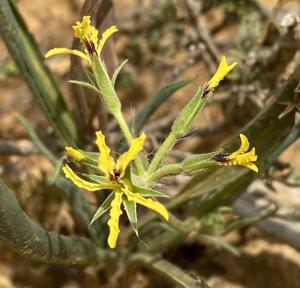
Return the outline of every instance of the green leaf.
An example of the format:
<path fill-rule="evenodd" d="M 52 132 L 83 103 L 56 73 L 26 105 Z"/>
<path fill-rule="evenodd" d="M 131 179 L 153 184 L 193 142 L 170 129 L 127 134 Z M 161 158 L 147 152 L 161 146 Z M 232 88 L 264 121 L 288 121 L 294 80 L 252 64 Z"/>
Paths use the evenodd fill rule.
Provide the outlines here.
<path fill-rule="evenodd" d="M 133 201 L 129 201 L 125 196 L 123 199 L 123 202 L 125 209 L 127 215 L 131 225 L 134 231 L 137 236 L 138 237 L 139 237 L 138 233 L 137 218 L 137 212 L 136 203 Z"/>
<path fill-rule="evenodd" d="M 70 83 L 79 85 L 84 87 L 87 88 L 91 89 L 97 92 L 98 94 L 101 93 L 96 87 L 91 84 L 87 82 L 72 80 L 67 81 Z"/>
<path fill-rule="evenodd" d="M 120 72 L 124 66 L 128 61 L 128 59 L 127 59 L 123 61 L 116 69 L 113 74 L 111 81 L 113 88 L 115 85 L 115 83 L 118 76 Z"/>
<path fill-rule="evenodd" d="M 190 79 L 181 80 L 172 82 L 164 86 L 160 89 L 159 89 L 157 93 L 147 101 L 143 107 L 137 114 L 134 120 L 133 124 L 137 132 L 139 132 L 148 119 L 152 114 L 152 113 L 156 111 L 161 104 L 163 103 L 178 90 L 183 87 L 190 83 L 193 79 L 194 78 L 188 78 Z"/>
<path fill-rule="evenodd" d="M 140 194 L 145 197 L 160 197 L 169 198 L 169 196 L 159 191 L 153 189 L 140 186 L 139 186 L 132 184 L 132 188 L 133 192 Z"/>
<path fill-rule="evenodd" d="M 115 193 L 113 192 L 112 192 L 101 205 L 96 212 L 93 217 L 89 225 L 90 226 L 98 219 L 110 209 L 111 205 L 111 203 L 114 198 Z"/>
<path fill-rule="evenodd" d="M 28 134 L 30 138 L 33 142 L 36 147 L 55 167 L 57 164 L 57 160 L 53 153 L 46 147 L 37 134 L 33 126 L 27 119 L 20 115 L 18 115 L 17 118 L 23 127 L 24 127 Z"/>
<path fill-rule="evenodd" d="M 81 174 L 84 176 L 88 179 L 96 183 L 102 184 L 109 183 L 108 179 L 106 177 L 98 175 L 90 174 Z"/>
<path fill-rule="evenodd" d="M 240 229 L 246 226 L 252 225 L 265 219 L 273 215 L 277 212 L 278 208 L 278 207 L 274 202 L 272 207 L 265 211 L 255 216 L 251 217 L 242 218 L 235 221 L 227 225 L 225 229 L 219 234 L 223 235 L 227 234 L 230 232 L 234 230 Z"/>
<path fill-rule="evenodd" d="M 57 182 L 58 178 L 60 175 L 61 170 L 63 165 L 63 159 L 61 159 L 57 161 L 56 165 L 54 165 L 54 170 L 53 172 L 48 179 L 48 181 L 47 181 L 49 185 L 53 185 Z"/>

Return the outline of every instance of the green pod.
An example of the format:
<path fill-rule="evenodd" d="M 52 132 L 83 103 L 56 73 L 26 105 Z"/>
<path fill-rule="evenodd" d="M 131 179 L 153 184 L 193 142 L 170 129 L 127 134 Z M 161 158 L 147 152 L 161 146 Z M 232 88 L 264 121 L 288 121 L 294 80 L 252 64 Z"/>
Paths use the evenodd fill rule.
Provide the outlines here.
<path fill-rule="evenodd" d="M 203 172 L 207 170 L 207 168 L 219 166 L 218 162 L 212 159 L 213 157 L 219 153 L 220 152 L 211 152 L 213 153 L 197 154 L 189 157 L 185 159 L 182 163 L 182 169 L 185 174 L 190 175 L 191 175 Z"/>
<path fill-rule="evenodd" d="M 189 131 L 200 112 L 207 101 L 207 97 L 204 98 L 202 97 L 204 92 L 205 91 L 203 87 L 199 87 L 196 92 L 194 96 L 192 98 L 177 117 L 173 124 L 172 128 L 172 132 L 175 136 L 177 139 L 183 136 Z"/>
<path fill-rule="evenodd" d="M 120 113 L 121 109 L 121 103 L 116 93 L 112 83 L 107 72 L 104 62 L 100 59 L 95 57 L 93 59 L 93 71 L 95 78 L 95 84 L 97 85 L 97 89 L 100 91 L 102 100 L 104 105 L 109 112 L 114 115 Z"/>

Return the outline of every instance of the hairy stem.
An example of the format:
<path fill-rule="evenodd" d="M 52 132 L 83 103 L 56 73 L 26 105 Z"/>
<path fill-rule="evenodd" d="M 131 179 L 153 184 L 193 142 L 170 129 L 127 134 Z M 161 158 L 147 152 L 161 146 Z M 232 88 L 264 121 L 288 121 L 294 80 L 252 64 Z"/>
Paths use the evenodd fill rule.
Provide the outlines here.
<path fill-rule="evenodd" d="M 164 141 L 159 148 L 150 164 L 149 168 L 147 172 L 149 175 L 153 174 L 155 171 L 159 166 L 164 157 L 165 157 L 175 144 L 177 139 L 176 138 L 175 134 L 171 131 L 170 133 Z"/>
<path fill-rule="evenodd" d="M 162 167 L 152 174 L 148 176 L 147 183 L 151 184 L 152 183 L 157 181 L 167 176 L 180 174 L 182 172 L 182 168 L 181 163 L 178 163 L 174 164 L 170 164 Z"/>
<path fill-rule="evenodd" d="M 125 120 L 121 112 L 119 113 L 115 113 L 115 115 L 114 116 L 117 121 L 122 132 L 128 144 L 129 145 L 130 145 L 133 139 L 133 137 Z M 140 157 L 138 155 L 135 160 L 136 167 L 139 175 L 143 175 L 145 171 L 143 163 Z"/>

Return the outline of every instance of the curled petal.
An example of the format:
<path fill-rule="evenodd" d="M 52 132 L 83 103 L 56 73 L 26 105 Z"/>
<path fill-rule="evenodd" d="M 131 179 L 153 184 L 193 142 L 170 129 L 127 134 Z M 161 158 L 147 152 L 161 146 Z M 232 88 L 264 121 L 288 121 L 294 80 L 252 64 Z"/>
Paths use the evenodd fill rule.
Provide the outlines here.
<path fill-rule="evenodd" d="M 250 145 L 248 139 L 244 134 L 240 134 L 241 145 L 240 145 L 239 149 L 235 152 L 231 154 L 229 158 L 232 159 L 233 159 L 239 155 L 244 153 L 248 150 Z"/>
<path fill-rule="evenodd" d="M 140 137 L 133 139 L 129 149 L 119 157 L 116 164 L 116 168 L 121 174 L 121 176 L 123 176 L 128 165 L 132 160 L 134 160 L 138 153 L 142 150 L 146 136 L 143 132 Z"/>
<path fill-rule="evenodd" d="M 71 147 L 65 147 L 65 149 L 68 155 L 76 161 L 80 161 L 86 158 L 80 151 Z"/>
<path fill-rule="evenodd" d="M 113 158 L 111 157 L 110 152 L 110 148 L 106 145 L 105 141 L 105 137 L 101 131 L 97 131 L 96 133 L 96 137 L 97 137 L 95 144 L 96 143 L 99 149 L 100 153 L 100 155 L 98 159 L 98 166 L 101 171 L 108 177 L 112 174 L 115 166 L 115 162 Z"/>
<path fill-rule="evenodd" d="M 97 52 L 99 56 L 100 54 L 102 49 L 105 43 L 112 34 L 118 31 L 118 28 L 116 26 L 112 26 L 110 27 L 106 30 L 103 32 L 102 37 L 99 42 L 97 49 Z"/>
<path fill-rule="evenodd" d="M 227 74 L 238 64 L 235 62 L 230 65 L 228 65 L 227 61 L 225 56 L 222 56 L 219 66 L 216 72 L 213 76 L 208 83 L 208 88 L 211 89 L 212 89 L 218 86 L 220 81 L 222 81 Z"/>
<path fill-rule="evenodd" d="M 116 188 L 115 185 L 111 184 L 98 184 L 87 181 L 76 175 L 71 168 L 67 165 L 63 168 L 64 173 L 66 178 L 70 179 L 74 184 L 80 188 L 87 189 L 85 190 L 92 191 L 96 191 L 106 189 L 114 189 Z"/>
<path fill-rule="evenodd" d="M 120 231 L 119 228 L 119 219 L 122 214 L 121 206 L 123 193 L 119 191 L 115 191 L 115 196 L 111 204 L 110 217 L 108 224 L 110 230 L 108 240 L 108 244 L 111 249 L 115 248 L 116 246 L 117 239 Z"/>
<path fill-rule="evenodd" d="M 87 55 L 80 51 L 75 49 L 61 48 L 55 48 L 50 50 L 46 53 L 45 58 L 48 58 L 55 55 L 62 54 L 70 54 L 75 55 L 83 59 L 84 60 L 89 62 L 89 59 Z"/>
<path fill-rule="evenodd" d="M 150 199 L 145 198 L 140 195 L 136 193 L 131 192 L 128 187 L 125 187 L 124 190 L 123 190 L 126 196 L 129 201 L 133 201 L 150 209 L 161 215 L 167 222 L 169 218 L 169 214 L 165 207 L 160 203 L 157 201 Z"/>

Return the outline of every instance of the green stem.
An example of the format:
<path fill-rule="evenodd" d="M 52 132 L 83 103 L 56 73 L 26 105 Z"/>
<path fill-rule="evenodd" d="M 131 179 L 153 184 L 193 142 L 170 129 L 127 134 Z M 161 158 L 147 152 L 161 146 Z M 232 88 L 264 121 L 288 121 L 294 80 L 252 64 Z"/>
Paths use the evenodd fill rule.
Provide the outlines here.
<path fill-rule="evenodd" d="M 175 175 L 180 174 L 182 171 L 182 167 L 181 163 L 178 163 L 174 164 L 170 164 L 162 167 L 148 177 L 147 182 L 148 183 L 152 183 L 157 181 L 166 176 Z"/>
<path fill-rule="evenodd" d="M 155 171 L 159 166 L 162 160 L 172 148 L 175 144 L 177 139 L 174 133 L 170 132 L 170 133 L 166 139 L 164 141 L 156 153 L 153 159 L 150 164 L 149 168 L 147 172 L 149 175 L 153 174 Z"/>
<path fill-rule="evenodd" d="M 126 140 L 129 145 L 132 143 L 133 139 L 133 137 L 125 120 L 122 113 L 120 112 L 118 113 L 114 113 L 114 116 L 117 121 L 122 132 Z M 142 176 L 145 172 L 144 166 L 142 161 L 140 157 L 139 156 L 135 158 L 135 162 L 138 174 Z"/>
<path fill-rule="evenodd" d="M 130 257 L 130 263 L 140 265 L 148 269 L 150 269 L 157 273 L 158 273 L 169 281 L 173 281 L 174 285 L 186 288 L 209 288 L 205 281 L 199 277 L 195 277 L 186 272 L 179 267 L 166 260 L 149 255 L 145 254 L 136 254 Z"/>
<path fill-rule="evenodd" d="M 87 264 L 96 263 L 102 260 L 112 257 L 112 253 L 102 250 L 90 240 L 84 237 L 74 237 L 63 236 L 55 232 L 50 232 L 45 230 L 38 224 L 28 217 L 21 208 L 13 195 L 2 180 L 0 178 L 0 239 L 3 243 L 24 256 L 37 261 L 49 263 L 72 264 Z"/>

